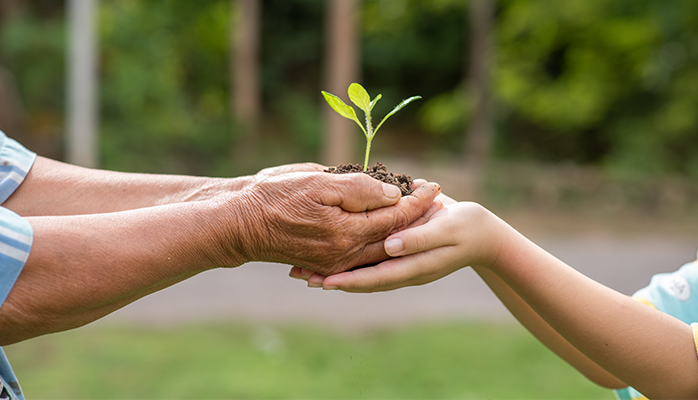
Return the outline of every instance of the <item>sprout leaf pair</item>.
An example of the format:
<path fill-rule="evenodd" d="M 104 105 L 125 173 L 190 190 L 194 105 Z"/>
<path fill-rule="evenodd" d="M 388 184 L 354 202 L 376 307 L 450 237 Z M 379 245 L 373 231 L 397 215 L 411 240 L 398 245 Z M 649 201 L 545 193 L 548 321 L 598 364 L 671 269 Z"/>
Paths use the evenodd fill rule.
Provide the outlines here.
<path fill-rule="evenodd" d="M 338 97 L 328 92 L 322 91 L 323 96 L 332 109 L 345 118 L 353 120 L 359 125 L 366 137 L 367 141 L 364 165 L 364 171 L 366 171 L 368 166 L 368 162 L 371 146 L 371 142 L 378 130 L 387 119 L 411 102 L 421 98 L 421 96 L 414 96 L 404 100 L 382 119 L 380 123 L 374 129 L 372 123 L 371 112 L 376 103 L 382 98 L 381 94 L 377 95 L 372 101 L 367 91 L 359 83 L 352 83 L 348 89 L 348 96 L 351 101 L 365 113 L 365 127 L 359 119 L 353 107 L 348 105 Z"/>

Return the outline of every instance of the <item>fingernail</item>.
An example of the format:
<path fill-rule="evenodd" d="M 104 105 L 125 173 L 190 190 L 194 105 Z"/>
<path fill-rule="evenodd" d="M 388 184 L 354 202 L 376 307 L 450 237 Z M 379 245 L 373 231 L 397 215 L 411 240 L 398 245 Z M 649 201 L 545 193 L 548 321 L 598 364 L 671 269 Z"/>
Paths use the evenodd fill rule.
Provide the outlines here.
<path fill-rule="evenodd" d="M 322 288 L 324 289 L 322 290 L 338 290 L 338 287 L 334 286 L 327 286 Z"/>
<path fill-rule="evenodd" d="M 400 253 L 403 249 L 403 241 L 399 238 L 393 238 L 386 241 L 384 246 L 385 250 L 388 255 L 396 255 Z"/>
<path fill-rule="evenodd" d="M 320 288 L 324 286 L 320 283 L 310 282 L 308 282 L 308 287 L 311 288 Z"/>
<path fill-rule="evenodd" d="M 401 193 L 400 189 L 396 186 L 389 184 L 383 184 L 383 190 L 385 195 L 389 198 L 396 198 L 400 197 Z"/>

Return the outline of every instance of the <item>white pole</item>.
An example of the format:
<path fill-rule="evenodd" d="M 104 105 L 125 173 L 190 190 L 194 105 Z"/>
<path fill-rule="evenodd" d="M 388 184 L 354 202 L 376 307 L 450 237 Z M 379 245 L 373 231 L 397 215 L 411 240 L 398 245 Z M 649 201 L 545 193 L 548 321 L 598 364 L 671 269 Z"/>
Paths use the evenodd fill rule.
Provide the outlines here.
<path fill-rule="evenodd" d="M 67 66 L 67 148 L 67 162 L 87 167 L 98 167 L 97 110 L 97 44 L 94 19 L 97 0 L 68 0 L 69 32 Z"/>

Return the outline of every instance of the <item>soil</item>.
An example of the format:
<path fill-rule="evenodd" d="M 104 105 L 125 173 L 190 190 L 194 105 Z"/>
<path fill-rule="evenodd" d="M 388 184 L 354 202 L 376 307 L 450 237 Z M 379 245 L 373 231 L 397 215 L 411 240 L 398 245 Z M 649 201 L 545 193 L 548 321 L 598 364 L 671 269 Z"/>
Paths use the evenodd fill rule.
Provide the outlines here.
<path fill-rule="evenodd" d="M 410 195 L 413 191 L 411 187 L 413 180 L 410 176 L 400 173 L 387 172 L 387 167 L 382 163 L 378 162 L 363 172 L 363 165 L 353 164 L 341 164 L 327 168 L 323 171 L 326 172 L 339 174 L 348 173 L 365 173 L 377 180 L 397 186 L 401 191 L 403 196 Z"/>

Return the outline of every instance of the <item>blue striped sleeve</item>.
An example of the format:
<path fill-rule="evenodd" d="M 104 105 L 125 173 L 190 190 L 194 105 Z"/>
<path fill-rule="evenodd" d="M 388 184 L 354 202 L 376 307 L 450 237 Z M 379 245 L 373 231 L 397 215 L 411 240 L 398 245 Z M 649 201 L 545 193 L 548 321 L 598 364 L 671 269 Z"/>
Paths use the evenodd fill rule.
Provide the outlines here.
<path fill-rule="evenodd" d="M 9 138 L 0 131 L 0 204 L 5 202 L 9 197 L 22 182 L 26 176 L 34 162 L 36 154 L 28 150 L 15 141 Z"/>
<path fill-rule="evenodd" d="M 8 209 L 0 206 L 0 306 L 4 302 L 20 273 L 28 257 L 32 242 L 32 228 L 26 220 Z M 36 154 L 28 150 L 15 141 L 9 138 L 0 131 L 0 203 L 4 203 L 23 181 L 34 162 Z"/>
<path fill-rule="evenodd" d="M 5 301 L 21 272 L 28 258 L 32 243 L 33 235 L 32 227 L 27 220 L 6 208 L 0 206 L 0 308 Z M 36 154 L 26 149 L 14 140 L 8 138 L 0 130 L 0 204 L 5 202 L 24 180 L 33 164 L 36 158 Z M 17 399 L 23 400 L 24 397 L 15 375 L 1 347 L 0 349 L 0 386 L 5 386 L 7 390 L 12 392 Z"/>
<path fill-rule="evenodd" d="M 32 229 L 28 221 L 11 211 L 3 207 L 0 207 L 0 305 L 4 302 L 17 279 L 24 265 L 28 258 L 32 242 Z"/>

